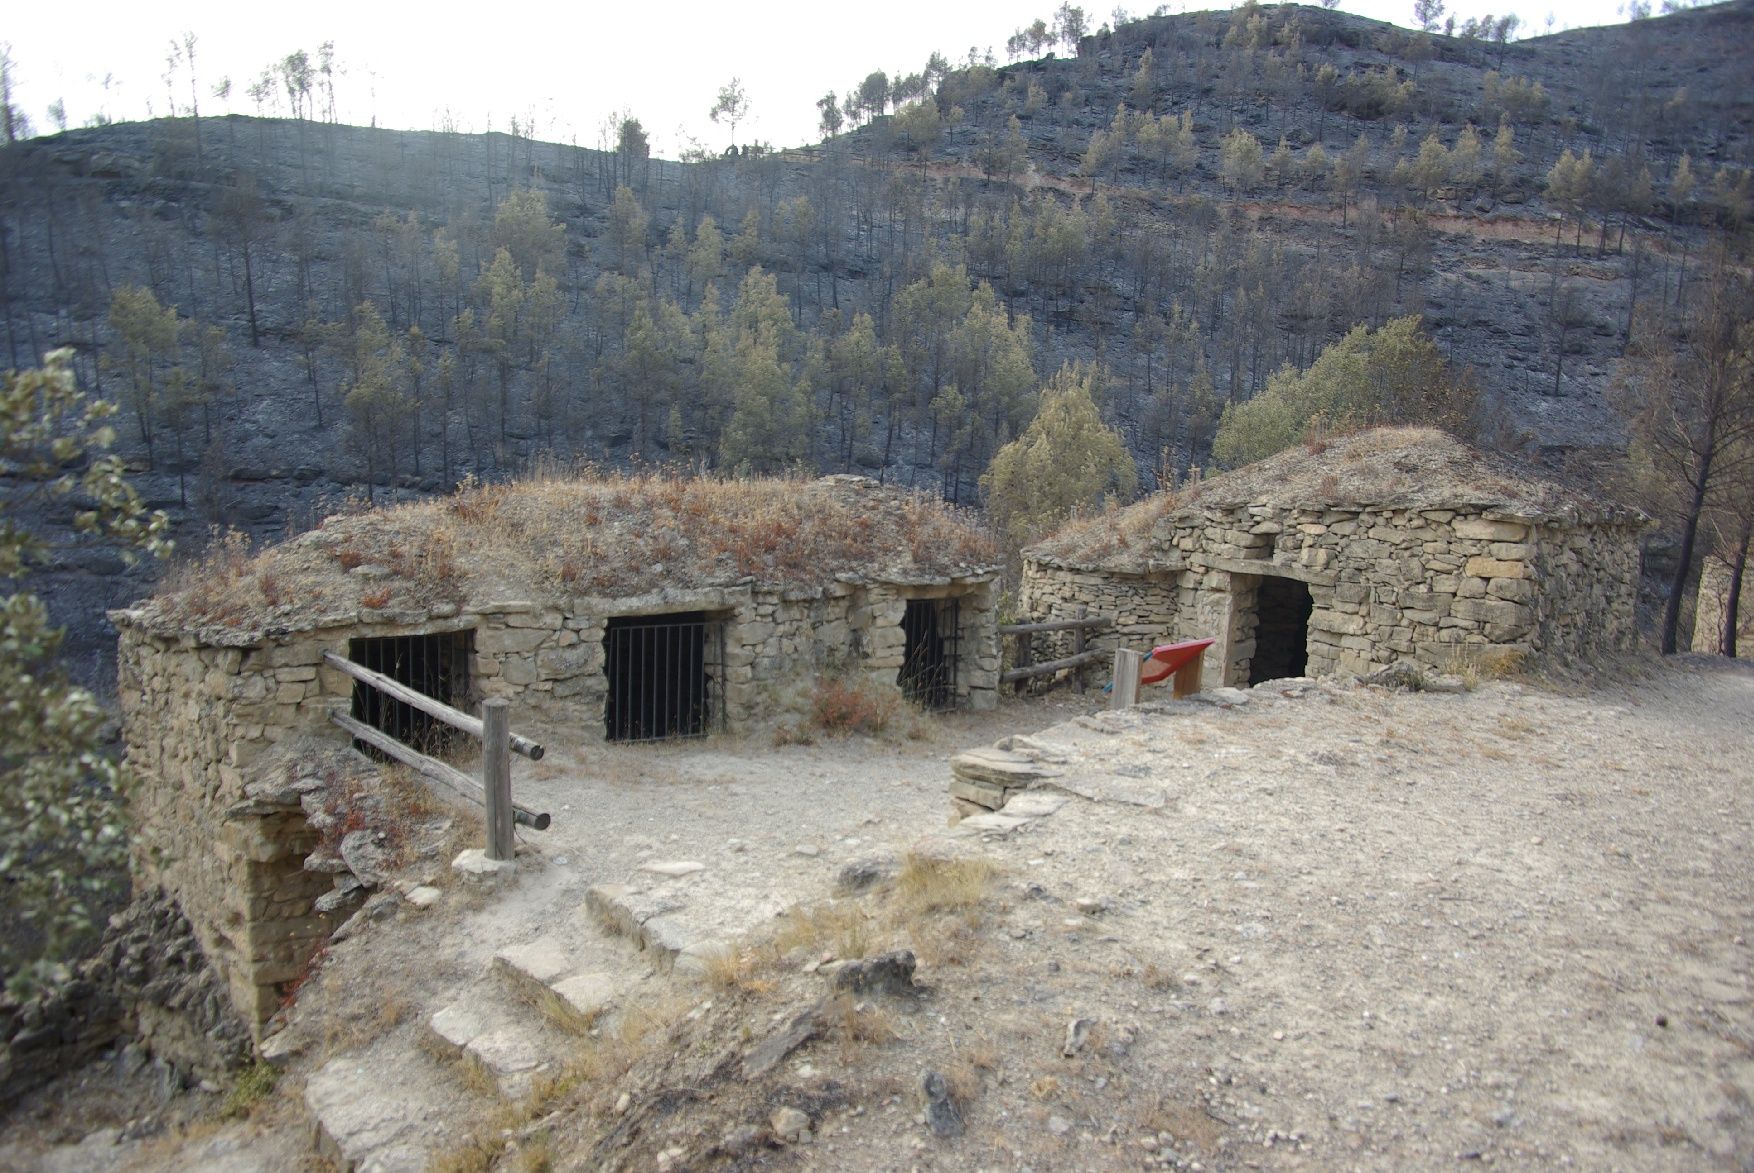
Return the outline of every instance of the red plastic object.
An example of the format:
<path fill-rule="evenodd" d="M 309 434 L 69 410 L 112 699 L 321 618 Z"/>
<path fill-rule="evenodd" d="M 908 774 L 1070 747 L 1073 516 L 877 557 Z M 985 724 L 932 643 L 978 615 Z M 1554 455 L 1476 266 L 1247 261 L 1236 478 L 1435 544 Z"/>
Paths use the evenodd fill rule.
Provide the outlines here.
<path fill-rule="evenodd" d="M 1141 685 L 1158 683 L 1170 677 L 1216 642 L 1212 637 L 1155 647 L 1142 663 L 1140 677 Z"/>

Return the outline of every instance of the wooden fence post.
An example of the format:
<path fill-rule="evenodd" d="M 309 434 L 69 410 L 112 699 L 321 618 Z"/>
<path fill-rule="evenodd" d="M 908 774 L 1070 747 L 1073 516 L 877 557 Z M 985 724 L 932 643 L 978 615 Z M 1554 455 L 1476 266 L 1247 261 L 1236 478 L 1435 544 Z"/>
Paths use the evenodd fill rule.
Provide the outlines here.
<path fill-rule="evenodd" d="M 501 697 L 485 701 L 483 707 L 482 780 L 485 797 L 487 836 L 486 857 L 496 861 L 511 861 L 514 857 L 514 811 L 511 794 L 509 702 Z"/>
<path fill-rule="evenodd" d="M 1134 707 L 1137 699 L 1142 658 L 1138 651 L 1125 648 L 1117 648 L 1115 653 L 1111 709 L 1118 710 Z"/>

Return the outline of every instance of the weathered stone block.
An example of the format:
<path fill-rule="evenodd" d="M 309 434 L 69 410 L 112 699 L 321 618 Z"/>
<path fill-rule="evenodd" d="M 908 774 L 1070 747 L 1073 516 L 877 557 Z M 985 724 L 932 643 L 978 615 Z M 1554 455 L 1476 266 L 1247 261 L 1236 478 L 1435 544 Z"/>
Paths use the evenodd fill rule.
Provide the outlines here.
<path fill-rule="evenodd" d="M 500 673 L 506 683 L 515 686 L 527 686 L 535 683 L 538 677 L 535 657 L 531 654 L 502 656 L 500 660 Z"/>
<path fill-rule="evenodd" d="M 550 640 L 552 632 L 539 628 L 529 628 L 513 629 L 496 627 L 483 630 L 477 635 L 477 647 L 483 654 L 508 655 L 534 652 Z"/>
<path fill-rule="evenodd" d="M 537 653 L 537 673 L 542 680 L 553 680 L 570 678 L 592 670 L 596 656 L 593 649 L 582 646 L 545 649 Z"/>
<path fill-rule="evenodd" d="M 1528 578 L 1529 572 L 1527 565 L 1520 561 L 1513 561 L 1476 556 L 1468 559 L 1464 569 L 1468 575 L 1486 579 L 1499 578 Z"/>
<path fill-rule="evenodd" d="M 1532 617 L 1530 609 L 1523 604 L 1501 599 L 1469 599 L 1457 599 L 1452 606 L 1452 615 L 1459 618 L 1508 625 L 1526 625 Z"/>
<path fill-rule="evenodd" d="M 1368 625 L 1363 616 L 1324 609 L 1312 611 L 1309 621 L 1309 626 L 1312 631 L 1325 631 L 1343 635 L 1353 635 L 1360 634 L 1367 630 Z"/>
<path fill-rule="evenodd" d="M 1520 602 L 1527 602 L 1535 597 L 1535 585 L 1531 580 L 1524 578 L 1492 578 L 1488 584 L 1488 595 L 1495 597 Z"/>
<path fill-rule="evenodd" d="M 1478 518 L 1463 518 L 1453 522 L 1453 529 L 1458 537 L 1495 542 L 1523 542 L 1529 534 L 1529 528 L 1527 524 Z"/>

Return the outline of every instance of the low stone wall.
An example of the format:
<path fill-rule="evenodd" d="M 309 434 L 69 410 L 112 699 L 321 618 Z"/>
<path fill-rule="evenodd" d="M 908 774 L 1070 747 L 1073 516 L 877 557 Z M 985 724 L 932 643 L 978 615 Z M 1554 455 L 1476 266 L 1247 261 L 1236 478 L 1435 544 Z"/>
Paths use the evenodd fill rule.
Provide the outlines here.
<path fill-rule="evenodd" d="M 1180 608 L 1175 575 L 1102 571 L 1077 568 L 1046 560 L 1026 560 L 1019 598 L 1019 614 L 1036 623 L 1078 618 L 1082 607 L 1086 616 L 1107 618 L 1110 625 L 1087 635 L 1084 648 L 1111 651 L 1120 646 L 1143 651 L 1174 638 Z M 1073 655 L 1075 640 L 1069 631 L 1029 635 L 1034 662 L 1044 662 Z M 1113 665 L 1101 661 L 1084 669 L 1088 678 L 1106 677 Z"/>
<path fill-rule="evenodd" d="M 279 984 L 293 979 L 333 928 L 330 918 L 313 912 L 314 899 L 330 887 L 329 877 L 305 871 L 304 860 L 318 840 L 298 813 L 251 818 L 230 818 L 227 812 L 247 802 L 245 791 L 266 751 L 293 733 L 326 722 L 325 683 L 303 652 L 192 647 L 125 626 L 121 629 L 119 682 L 129 766 L 138 781 L 130 793 L 136 883 L 164 886 L 176 897 L 237 1009 L 253 1026 L 265 1022 L 279 1004 Z M 346 695 L 337 681 L 329 683 L 337 696 Z"/>

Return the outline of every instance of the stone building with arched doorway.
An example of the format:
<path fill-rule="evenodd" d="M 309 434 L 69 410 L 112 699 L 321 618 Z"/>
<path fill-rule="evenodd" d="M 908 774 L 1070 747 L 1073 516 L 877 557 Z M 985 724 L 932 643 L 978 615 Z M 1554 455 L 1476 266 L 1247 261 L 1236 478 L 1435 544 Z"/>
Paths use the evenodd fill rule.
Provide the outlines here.
<path fill-rule="evenodd" d="M 1636 641 L 1635 602 L 1644 516 L 1430 429 L 1378 429 L 1288 450 L 1263 461 L 1100 516 L 1076 521 L 1025 552 L 1019 611 L 1032 620 L 1069 618 L 1082 606 L 1113 623 L 1102 639 L 1139 648 L 1175 639 L 1213 637 L 1203 672 L 1208 682 L 1244 686 L 1286 676 L 1366 673 L 1400 661 L 1438 672 L 1498 667 L 1529 660 L 1568 661 L 1628 648 Z"/>

